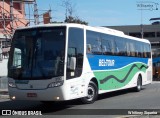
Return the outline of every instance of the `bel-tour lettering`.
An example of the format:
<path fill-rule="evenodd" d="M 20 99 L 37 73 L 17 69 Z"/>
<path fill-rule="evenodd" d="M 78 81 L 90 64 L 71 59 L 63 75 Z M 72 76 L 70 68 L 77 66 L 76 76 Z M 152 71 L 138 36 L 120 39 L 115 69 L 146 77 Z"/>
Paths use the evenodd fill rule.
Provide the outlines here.
<path fill-rule="evenodd" d="M 114 66 L 115 64 L 115 60 L 103 59 L 99 59 L 99 66 Z"/>

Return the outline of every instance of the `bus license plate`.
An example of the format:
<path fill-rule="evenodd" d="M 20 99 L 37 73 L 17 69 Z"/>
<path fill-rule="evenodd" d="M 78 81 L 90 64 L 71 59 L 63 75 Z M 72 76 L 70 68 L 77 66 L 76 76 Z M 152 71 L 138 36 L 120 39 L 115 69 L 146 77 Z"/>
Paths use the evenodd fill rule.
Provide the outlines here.
<path fill-rule="evenodd" d="M 27 93 L 27 97 L 37 97 L 37 93 Z"/>

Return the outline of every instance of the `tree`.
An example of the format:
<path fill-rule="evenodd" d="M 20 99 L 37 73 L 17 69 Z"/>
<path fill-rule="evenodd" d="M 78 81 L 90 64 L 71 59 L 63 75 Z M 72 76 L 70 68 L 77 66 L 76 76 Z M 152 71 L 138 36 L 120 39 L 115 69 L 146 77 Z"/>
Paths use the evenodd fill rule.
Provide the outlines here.
<path fill-rule="evenodd" d="M 88 25 L 88 22 L 86 22 L 82 20 L 77 16 L 73 16 L 73 12 L 75 12 L 74 7 L 75 9 L 75 4 L 73 7 L 73 3 L 72 5 L 71 0 L 63 0 L 62 2 L 62 6 L 65 7 L 65 11 L 66 9 L 65 14 L 65 18 L 64 22 L 69 23 L 75 23 Z"/>
<path fill-rule="evenodd" d="M 68 18 L 67 16 L 64 22 L 69 23 L 76 23 L 81 24 L 88 25 L 88 22 L 84 21 L 83 21 L 77 17 L 68 16 Z"/>

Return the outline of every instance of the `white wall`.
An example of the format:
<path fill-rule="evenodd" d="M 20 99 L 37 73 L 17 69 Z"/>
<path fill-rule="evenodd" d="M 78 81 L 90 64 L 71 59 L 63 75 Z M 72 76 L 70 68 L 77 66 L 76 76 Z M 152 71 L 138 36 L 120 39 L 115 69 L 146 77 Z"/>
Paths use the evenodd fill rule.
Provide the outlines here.
<path fill-rule="evenodd" d="M 8 59 L 2 59 L 4 60 L 0 61 L 0 77 L 5 76 L 7 76 L 7 71 Z"/>

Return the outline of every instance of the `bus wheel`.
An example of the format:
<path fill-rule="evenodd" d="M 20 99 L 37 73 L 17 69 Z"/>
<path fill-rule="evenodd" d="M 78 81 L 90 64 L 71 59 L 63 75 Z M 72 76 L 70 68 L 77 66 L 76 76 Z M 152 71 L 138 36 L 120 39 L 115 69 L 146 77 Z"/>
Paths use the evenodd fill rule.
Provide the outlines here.
<path fill-rule="evenodd" d="M 141 91 L 142 87 L 142 80 L 141 76 L 138 76 L 137 82 L 137 86 L 135 88 L 136 93 L 137 92 Z"/>
<path fill-rule="evenodd" d="M 98 88 L 96 84 L 92 81 L 91 80 L 88 86 L 88 90 L 87 88 L 88 95 L 85 97 L 81 98 L 82 102 L 86 104 L 90 104 L 95 102 L 98 96 Z"/>

